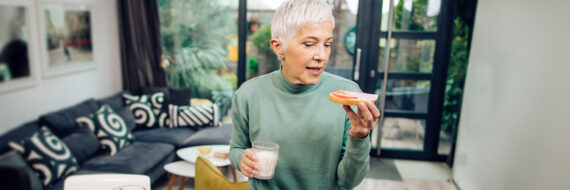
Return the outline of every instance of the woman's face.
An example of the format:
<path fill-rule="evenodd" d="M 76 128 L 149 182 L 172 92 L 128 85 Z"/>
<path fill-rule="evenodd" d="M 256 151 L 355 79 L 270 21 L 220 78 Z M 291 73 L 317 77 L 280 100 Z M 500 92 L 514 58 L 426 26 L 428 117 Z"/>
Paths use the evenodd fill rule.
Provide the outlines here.
<path fill-rule="evenodd" d="M 331 21 L 306 25 L 298 31 L 298 32 L 291 41 L 287 44 L 287 50 L 281 53 L 282 63 L 282 70 L 283 74 L 287 80 L 294 84 L 317 85 L 322 74 L 328 62 L 333 38 L 333 25 Z"/>

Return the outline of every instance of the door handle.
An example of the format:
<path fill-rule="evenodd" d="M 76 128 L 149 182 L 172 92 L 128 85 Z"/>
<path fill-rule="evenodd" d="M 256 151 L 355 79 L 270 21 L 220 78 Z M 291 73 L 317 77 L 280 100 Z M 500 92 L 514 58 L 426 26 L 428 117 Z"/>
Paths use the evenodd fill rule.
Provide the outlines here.
<path fill-rule="evenodd" d="M 361 48 L 357 48 L 356 53 L 356 63 L 354 71 L 354 76 L 353 74 L 354 81 L 358 81 L 359 79 L 360 62 L 361 58 Z"/>

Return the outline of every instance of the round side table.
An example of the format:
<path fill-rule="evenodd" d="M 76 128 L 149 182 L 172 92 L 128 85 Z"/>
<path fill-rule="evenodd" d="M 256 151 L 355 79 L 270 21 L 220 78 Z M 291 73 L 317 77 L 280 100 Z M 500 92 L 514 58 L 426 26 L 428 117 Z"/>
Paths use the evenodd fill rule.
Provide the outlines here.
<path fill-rule="evenodd" d="M 175 179 L 178 176 L 182 177 L 181 178 L 181 182 L 179 188 L 181 190 L 185 189 L 184 188 L 184 184 L 185 180 L 187 177 L 194 178 L 195 176 L 195 168 L 194 164 L 186 161 L 175 161 L 164 166 L 164 169 L 171 174 L 168 186 L 168 190 L 171 190 Z"/>

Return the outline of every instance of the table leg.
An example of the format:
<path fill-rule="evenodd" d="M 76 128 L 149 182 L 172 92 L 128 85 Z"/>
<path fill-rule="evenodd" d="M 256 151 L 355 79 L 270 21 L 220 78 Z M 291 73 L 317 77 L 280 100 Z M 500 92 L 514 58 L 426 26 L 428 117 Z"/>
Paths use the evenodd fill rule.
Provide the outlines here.
<path fill-rule="evenodd" d="M 176 176 L 173 174 L 171 174 L 168 186 L 168 190 L 172 190 L 172 187 Z"/>
<path fill-rule="evenodd" d="M 181 183 L 179 189 L 182 190 L 184 189 L 185 178 L 187 177 L 181 176 Z"/>
<path fill-rule="evenodd" d="M 234 180 L 234 182 L 238 182 L 237 181 L 236 169 L 234 167 L 230 166 L 230 168 L 231 168 Z"/>

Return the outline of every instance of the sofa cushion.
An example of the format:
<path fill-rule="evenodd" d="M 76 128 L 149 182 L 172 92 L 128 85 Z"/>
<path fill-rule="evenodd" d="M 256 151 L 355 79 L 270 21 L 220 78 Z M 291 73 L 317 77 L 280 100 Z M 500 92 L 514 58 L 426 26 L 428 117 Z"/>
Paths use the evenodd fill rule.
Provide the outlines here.
<path fill-rule="evenodd" d="M 134 135 L 137 141 L 154 142 L 158 142 L 171 144 L 177 147 L 182 146 L 185 140 L 196 133 L 196 129 L 184 128 L 156 128 L 158 129 L 145 130 L 141 130 L 133 132 Z"/>
<path fill-rule="evenodd" d="M 139 94 L 142 95 L 150 95 L 158 93 L 162 93 L 165 101 L 169 99 L 170 99 L 170 92 L 168 87 L 149 87 L 141 89 L 141 90 Z"/>
<path fill-rule="evenodd" d="M 109 97 L 98 100 L 97 101 L 98 107 L 100 107 L 104 105 L 109 105 L 112 109 L 117 111 L 122 110 L 125 106 L 122 94 L 129 94 L 131 93 L 127 90 L 120 92 Z"/>
<path fill-rule="evenodd" d="M 141 94 L 144 95 L 152 94 L 156 93 L 161 92 L 165 94 L 165 99 L 164 103 L 165 105 L 172 104 L 181 106 L 185 106 L 190 105 L 191 92 L 191 88 L 183 88 L 163 87 L 149 87 L 141 90 Z"/>
<path fill-rule="evenodd" d="M 11 141 L 19 141 L 23 139 L 31 137 L 33 134 L 40 130 L 40 128 L 37 121 L 32 121 L 15 128 L 6 133 L 1 136 L 0 137 L 0 154 L 2 154 L 12 150 L 7 144 Z"/>
<path fill-rule="evenodd" d="M 131 132 L 128 128 L 123 118 L 116 113 L 114 111 L 111 107 L 107 105 L 103 105 L 97 112 L 84 117 L 77 118 L 77 122 L 80 127 L 89 129 L 96 135 L 104 150 L 110 155 L 115 155 L 118 151 L 127 146 L 135 139 Z"/>
<path fill-rule="evenodd" d="M 97 152 L 100 148 L 100 144 L 97 138 L 91 130 L 87 129 L 81 129 L 63 139 L 62 139 L 76 159 L 79 164 L 86 160 Z"/>
<path fill-rule="evenodd" d="M 39 179 L 35 173 L 27 164 L 24 158 L 18 152 L 11 150 L 4 154 L 0 155 L 0 168 L 4 168 L 8 169 L 0 172 L 0 189 L 11 189 L 12 186 L 14 190 L 15 189 L 22 189 L 16 186 L 21 185 L 22 182 L 26 184 L 31 188 L 28 189 L 39 189 L 43 188 L 42 182 Z M 15 183 L 11 177 L 14 177 L 15 173 L 26 176 L 21 176 L 17 177 L 21 180 L 17 181 L 21 183 Z M 11 170 L 15 172 L 6 171 L 7 170 Z M 26 177 L 28 179 L 21 179 Z"/>
<path fill-rule="evenodd" d="M 75 123 L 76 118 L 88 115 L 97 111 L 98 107 L 97 103 L 93 99 L 89 99 L 82 102 L 71 107 L 67 108 L 44 115 L 40 119 L 41 124 L 46 126 L 51 129 L 53 133 L 60 137 L 64 137 L 72 133 L 78 129 L 76 122 Z"/>
<path fill-rule="evenodd" d="M 167 104 L 171 104 L 181 106 L 190 106 L 191 90 L 190 88 L 169 88 L 169 98 L 166 102 Z"/>
<path fill-rule="evenodd" d="M 28 164 L 38 175 L 44 186 L 49 187 L 52 183 L 65 176 L 73 172 L 78 170 L 79 166 L 73 155 L 66 145 L 46 127 L 42 127 L 41 130 L 36 133 L 29 138 L 23 140 L 17 143 L 15 142 L 10 142 L 9 145 L 23 156 L 26 160 Z"/>
<path fill-rule="evenodd" d="M 202 106 L 179 106 L 170 104 L 169 106 L 170 128 L 177 128 L 182 127 L 195 128 L 197 129 L 209 126 L 219 126 L 221 115 L 217 104 Z"/>
<path fill-rule="evenodd" d="M 126 125 L 129 130 L 129 131 L 133 131 L 136 127 L 135 117 L 134 116 L 132 112 L 129 107 L 125 107 L 121 110 L 120 110 L 118 114 L 119 114 L 124 121 Z"/>
<path fill-rule="evenodd" d="M 0 174 L 2 178 L 0 180 L 3 183 L 0 183 L 0 189 L 5 190 L 31 189 L 29 182 L 28 174 L 27 173 L 25 169 L 20 167 L 15 167 L 8 166 L 4 167 L 0 167 Z"/>
<path fill-rule="evenodd" d="M 232 126 L 231 124 L 223 124 L 222 126 L 218 127 L 212 127 L 204 128 L 200 130 L 185 141 L 182 146 L 183 147 L 202 145 L 219 144 L 228 145 L 231 138 Z"/>
<path fill-rule="evenodd" d="M 130 146 L 126 147 L 113 156 L 102 154 L 100 154 L 84 162 L 81 168 L 87 170 L 121 173 L 144 174 L 151 169 L 158 163 L 170 154 L 174 153 L 174 146 L 170 144 L 135 141 Z"/>
<path fill-rule="evenodd" d="M 124 99 L 126 104 L 131 110 L 135 117 L 135 121 L 137 125 L 137 127 L 142 129 L 147 128 L 161 128 L 169 125 L 169 119 L 168 114 L 163 107 L 164 98 L 164 93 L 160 92 L 151 95 L 147 95 L 135 96 L 127 94 L 123 94 Z"/>

